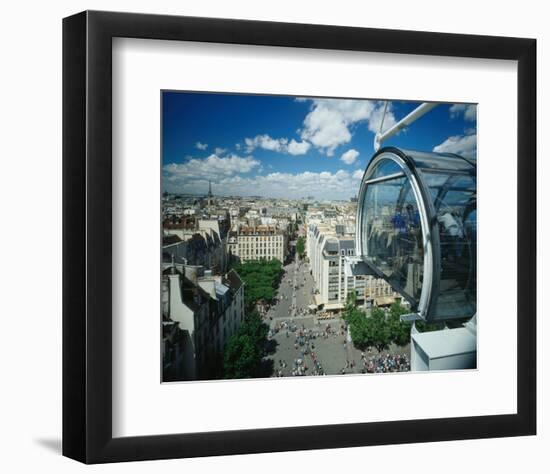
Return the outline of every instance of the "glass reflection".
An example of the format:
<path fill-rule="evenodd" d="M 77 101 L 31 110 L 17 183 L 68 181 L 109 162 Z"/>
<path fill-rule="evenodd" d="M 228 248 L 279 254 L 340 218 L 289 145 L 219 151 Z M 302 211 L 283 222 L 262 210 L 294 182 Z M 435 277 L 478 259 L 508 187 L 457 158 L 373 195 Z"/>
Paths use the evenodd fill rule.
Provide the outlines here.
<path fill-rule="evenodd" d="M 422 308 L 424 316 L 428 321 L 462 319 L 469 318 L 476 313 L 477 257 L 476 164 L 457 156 L 431 153 L 407 151 L 403 165 L 396 159 L 382 158 L 374 162 L 367 172 L 369 178 L 363 183 L 362 200 L 360 207 L 360 240 L 363 257 L 370 266 L 380 272 L 393 288 L 410 301 L 413 310 L 417 310 L 421 297 L 424 278 L 430 278 L 426 286 L 426 306 Z M 412 168 L 417 175 L 420 191 L 426 202 L 417 202 L 405 169 Z M 419 210 L 431 229 L 429 236 L 423 234 Z M 425 262 L 425 244 L 431 248 L 431 258 Z M 423 274 L 426 267 L 428 274 Z"/>
<path fill-rule="evenodd" d="M 439 317 L 456 317 L 462 315 L 466 317 L 475 312 L 476 300 L 476 244 L 477 240 L 476 213 L 476 185 L 474 176 L 457 174 L 437 175 L 428 172 L 424 172 L 427 185 L 433 198 L 439 230 L 440 250 L 440 280 L 436 311 Z"/>
<path fill-rule="evenodd" d="M 392 285 L 402 293 L 413 305 L 417 305 L 421 295 L 423 272 L 423 241 L 419 210 L 409 180 L 404 176 L 398 177 L 372 183 L 368 185 L 364 197 L 363 208 L 365 212 L 362 224 L 363 247 L 366 251 L 366 258 L 369 263 L 383 273 Z M 391 167 L 385 167 L 388 171 L 392 169 L 392 175 L 396 170 Z"/>

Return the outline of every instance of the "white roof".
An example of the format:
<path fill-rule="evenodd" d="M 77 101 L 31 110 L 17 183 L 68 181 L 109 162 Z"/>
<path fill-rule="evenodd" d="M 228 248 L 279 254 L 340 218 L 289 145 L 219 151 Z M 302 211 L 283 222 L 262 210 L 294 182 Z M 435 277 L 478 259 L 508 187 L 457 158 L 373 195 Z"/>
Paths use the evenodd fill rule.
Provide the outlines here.
<path fill-rule="evenodd" d="M 470 353 L 476 351 L 476 338 L 467 328 L 458 328 L 446 330 L 418 333 L 412 335 L 413 340 L 418 344 L 430 359 L 434 359 L 456 354 Z"/>

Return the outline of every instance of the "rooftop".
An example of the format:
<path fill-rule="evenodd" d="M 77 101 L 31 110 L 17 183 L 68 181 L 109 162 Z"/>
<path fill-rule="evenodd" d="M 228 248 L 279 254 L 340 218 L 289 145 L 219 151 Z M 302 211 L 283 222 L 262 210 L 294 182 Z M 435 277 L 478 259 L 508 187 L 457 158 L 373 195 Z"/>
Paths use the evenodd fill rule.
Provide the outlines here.
<path fill-rule="evenodd" d="M 275 226 L 263 225 L 257 226 L 241 226 L 239 229 L 239 235 L 282 235 L 284 231 L 278 230 Z"/>
<path fill-rule="evenodd" d="M 421 346 L 423 350 L 430 359 L 435 359 L 447 356 L 450 354 L 457 354 L 468 353 L 476 351 L 476 337 L 471 331 L 463 327 L 461 328 L 451 329 L 413 334 L 412 338 Z"/>

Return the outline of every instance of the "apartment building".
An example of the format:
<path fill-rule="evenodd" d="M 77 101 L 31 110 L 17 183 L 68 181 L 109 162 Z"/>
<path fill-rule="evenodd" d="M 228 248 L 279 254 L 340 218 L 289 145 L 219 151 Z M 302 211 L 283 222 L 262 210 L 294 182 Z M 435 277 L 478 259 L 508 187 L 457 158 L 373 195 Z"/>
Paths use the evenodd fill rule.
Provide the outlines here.
<path fill-rule="evenodd" d="M 335 227 L 328 224 L 319 223 L 310 225 L 308 230 L 307 249 L 312 275 L 316 285 L 315 304 L 319 307 L 331 311 L 341 310 L 345 303 L 347 295 L 350 291 L 356 291 L 358 304 L 364 305 L 365 275 L 345 274 L 346 258 L 355 256 L 355 242 L 353 236 L 337 234 Z"/>
<path fill-rule="evenodd" d="M 227 246 L 230 257 L 241 261 L 247 261 L 263 259 L 269 260 L 274 259 L 284 262 L 288 253 L 288 240 L 287 233 L 280 229 L 274 226 L 266 225 L 250 226 L 240 225 L 236 230 L 229 233 Z"/>
<path fill-rule="evenodd" d="M 313 278 L 316 285 L 315 304 L 320 308 L 331 311 L 337 311 L 343 309 L 348 294 L 354 290 L 357 298 L 357 304 L 365 308 L 369 308 L 373 305 L 384 306 L 393 303 L 398 296 L 387 282 L 372 276 L 365 263 L 356 258 L 355 251 L 355 234 L 349 232 L 349 227 L 336 224 L 314 223 L 308 226 L 307 251 Z"/>
<path fill-rule="evenodd" d="M 162 282 L 163 342 L 163 381 L 206 379 L 213 377 L 222 359 L 225 346 L 228 340 L 239 328 L 244 318 L 244 285 L 238 274 L 232 270 L 224 275 L 214 275 L 203 267 L 186 265 L 178 269 L 175 264 L 164 270 Z"/>
<path fill-rule="evenodd" d="M 195 220 L 182 220 L 176 223 L 165 222 L 163 226 L 164 233 L 163 246 L 163 254 L 175 255 L 177 261 L 181 260 L 191 265 L 201 265 L 217 273 L 224 273 L 227 268 L 227 234 L 225 221 L 217 219 L 197 219 Z M 170 264 L 170 258 L 166 261 Z"/>

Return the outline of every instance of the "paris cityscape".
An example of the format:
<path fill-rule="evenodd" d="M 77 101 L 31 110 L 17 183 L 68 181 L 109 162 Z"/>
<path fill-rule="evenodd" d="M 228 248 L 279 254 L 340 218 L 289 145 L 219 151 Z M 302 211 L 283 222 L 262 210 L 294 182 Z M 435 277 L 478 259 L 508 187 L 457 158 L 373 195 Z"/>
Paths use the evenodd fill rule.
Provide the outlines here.
<path fill-rule="evenodd" d="M 390 126 L 419 103 L 321 99 L 165 92 L 163 98 L 162 291 L 162 382 L 229 379 L 411 372 L 411 322 L 402 316 L 412 313 L 411 298 L 422 284 L 418 273 L 409 275 L 400 292 L 381 276 L 365 270 L 356 242 L 358 206 L 361 181 L 372 154 L 372 137 L 383 125 Z M 475 117 L 470 106 L 443 105 L 428 131 L 418 132 L 414 140 L 431 151 L 459 153 L 473 160 L 476 153 Z M 397 223 L 395 211 L 381 192 L 377 205 L 381 231 L 404 232 L 405 223 Z M 438 331 L 452 327 L 440 322 L 415 321 L 415 333 Z M 401 147 L 413 138 L 404 132 L 395 139 Z M 407 232 L 414 232 L 414 219 L 410 213 Z M 439 220 L 443 222 L 457 214 L 455 208 Z M 383 237 L 385 247 L 390 245 L 391 237 Z M 455 251 L 454 260 L 464 253 Z"/>

